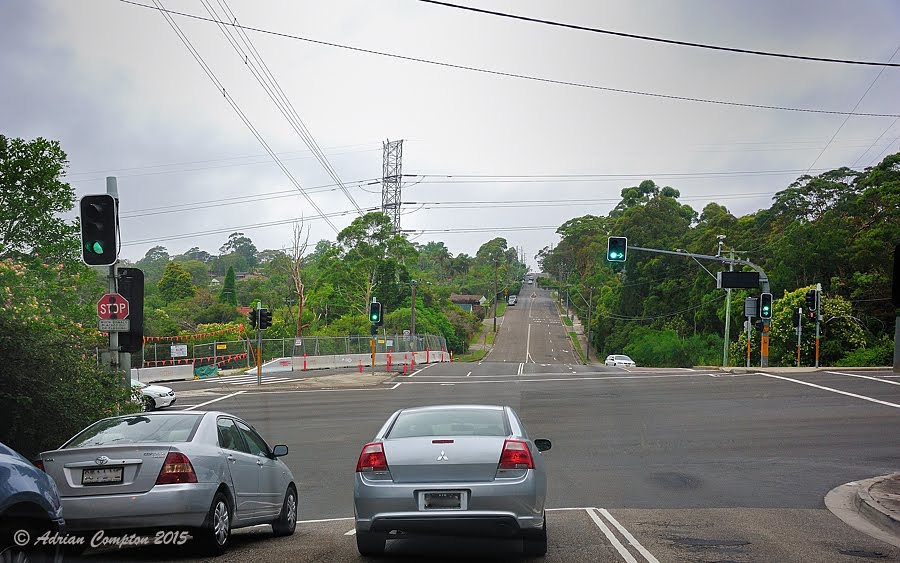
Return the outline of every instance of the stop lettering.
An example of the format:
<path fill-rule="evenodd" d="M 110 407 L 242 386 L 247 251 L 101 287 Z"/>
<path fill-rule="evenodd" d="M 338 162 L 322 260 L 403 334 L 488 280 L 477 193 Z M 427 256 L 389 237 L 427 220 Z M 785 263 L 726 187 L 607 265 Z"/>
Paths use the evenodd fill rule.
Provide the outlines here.
<path fill-rule="evenodd" d="M 102 319 L 124 319 L 128 317 L 129 313 L 129 305 L 127 300 L 121 295 L 117 293 L 105 294 L 97 303 L 97 308 L 98 316 Z"/>

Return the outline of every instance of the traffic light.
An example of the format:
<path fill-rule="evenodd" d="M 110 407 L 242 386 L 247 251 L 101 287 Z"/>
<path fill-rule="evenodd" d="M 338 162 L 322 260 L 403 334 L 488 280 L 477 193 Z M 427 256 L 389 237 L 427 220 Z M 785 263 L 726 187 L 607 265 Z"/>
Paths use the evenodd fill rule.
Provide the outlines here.
<path fill-rule="evenodd" d="M 799 309 L 793 312 L 793 325 L 794 327 L 798 327 L 800 325 L 801 321 L 801 313 Z"/>
<path fill-rule="evenodd" d="M 258 309 L 251 309 L 248 315 L 248 319 L 249 323 L 252 328 L 256 328 L 258 323 Z"/>
<path fill-rule="evenodd" d="M 383 314 L 382 303 L 374 302 L 370 303 L 369 314 L 369 318 L 372 324 L 376 326 L 379 326 L 383 324 Z"/>
<path fill-rule="evenodd" d="M 80 201 L 80 214 L 82 253 L 83 260 L 87 265 L 96 266 L 106 266 L 113 265 L 117 258 L 117 216 L 116 201 L 112 195 L 106 194 L 98 194 L 83 196 Z"/>
<path fill-rule="evenodd" d="M 626 262 L 627 244 L 627 237 L 608 237 L 608 245 L 607 260 L 611 262 Z"/>
<path fill-rule="evenodd" d="M 807 309 L 811 312 L 818 310 L 818 292 L 814 289 L 810 289 L 807 293 L 805 297 L 806 305 Z"/>
<path fill-rule="evenodd" d="M 260 330 L 264 330 L 268 328 L 272 325 L 272 311 L 268 309 L 260 309 L 259 312 L 258 322 Z"/>
<path fill-rule="evenodd" d="M 759 317 L 762 319 L 771 319 L 772 317 L 773 297 L 771 293 L 761 293 L 759 301 Z"/>

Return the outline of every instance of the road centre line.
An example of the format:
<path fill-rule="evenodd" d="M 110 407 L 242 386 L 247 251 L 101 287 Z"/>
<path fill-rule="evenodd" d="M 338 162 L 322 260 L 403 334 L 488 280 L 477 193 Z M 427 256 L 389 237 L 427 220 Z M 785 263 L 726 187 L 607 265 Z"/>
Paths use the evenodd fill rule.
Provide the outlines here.
<path fill-rule="evenodd" d="M 825 373 L 827 373 L 840 375 L 852 377 L 860 378 L 896 385 L 900 385 L 900 382 L 888 381 L 884 381 L 886 380 L 880 378 L 862 375 L 853 374 L 838 372 L 829 371 Z"/>
<path fill-rule="evenodd" d="M 188 407 L 182 410 L 192 410 L 196 408 L 202 407 L 213 403 L 233 397 L 242 394 L 246 393 L 246 391 L 239 391 L 234 393 L 220 397 L 211 400 L 194 406 Z"/>
<path fill-rule="evenodd" d="M 530 341 L 531 329 L 531 325 L 529 322 L 527 330 L 526 351 L 526 355 L 525 360 L 527 364 L 528 359 L 530 356 Z"/>
<path fill-rule="evenodd" d="M 836 393 L 891 407 L 900 409 L 900 404 L 893 403 L 869 397 L 832 388 L 798 380 L 776 375 L 759 372 L 757 374 L 767 377 L 779 379 Z"/>
<path fill-rule="evenodd" d="M 649 563 L 659 563 L 659 561 L 634 538 L 625 527 L 620 524 L 605 508 L 598 508 L 597 511 L 616 527 L 617 530 L 628 540 L 629 544 L 636 548 Z"/>
<path fill-rule="evenodd" d="M 625 547 L 621 543 L 615 535 L 592 509 L 586 509 L 586 512 L 600 530 L 605 534 L 607 538 L 627 563 L 637 563 L 637 561 Z"/>
<path fill-rule="evenodd" d="M 343 534 L 346 536 L 352 536 L 356 534 L 356 529 L 354 528 Z"/>

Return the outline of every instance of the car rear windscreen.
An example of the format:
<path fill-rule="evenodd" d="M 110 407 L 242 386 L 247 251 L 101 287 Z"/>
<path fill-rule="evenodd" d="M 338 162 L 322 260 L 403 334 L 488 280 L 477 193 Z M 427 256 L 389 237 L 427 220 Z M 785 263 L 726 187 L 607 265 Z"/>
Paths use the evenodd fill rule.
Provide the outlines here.
<path fill-rule="evenodd" d="M 446 409 L 444 410 L 410 411 L 401 412 L 388 433 L 387 438 L 427 437 L 432 436 L 506 436 L 510 435 L 504 411 L 497 409 Z"/>
<path fill-rule="evenodd" d="M 184 442 L 189 441 L 203 414 L 180 414 L 153 415 L 139 414 L 102 420 L 88 427 L 63 446 L 64 449 L 110 445 L 142 443 Z"/>

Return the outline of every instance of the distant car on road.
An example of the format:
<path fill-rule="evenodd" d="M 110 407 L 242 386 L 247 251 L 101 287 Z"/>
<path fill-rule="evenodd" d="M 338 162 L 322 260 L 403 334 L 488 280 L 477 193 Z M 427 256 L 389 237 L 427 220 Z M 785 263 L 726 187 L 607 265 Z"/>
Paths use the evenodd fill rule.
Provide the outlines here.
<path fill-rule="evenodd" d="M 46 559 L 35 557 L 33 542 L 30 548 L 16 545 L 14 535 L 20 530 L 26 531 L 33 540 L 46 531 L 64 533 L 66 529 L 61 501 L 57 487 L 52 479 L 24 457 L 0 442 L 0 561 L 33 561 Z M 54 552 L 41 554 L 49 560 L 54 559 Z"/>
<path fill-rule="evenodd" d="M 635 362 L 629 357 L 625 355 L 608 355 L 605 361 L 605 366 L 626 367 L 635 367 Z"/>
<path fill-rule="evenodd" d="M 508 298 L 508 305 L 510 306 L 514 306 L 517 302 L 517 295 L 510 295 Z"/>
<path fill-rule="evenodd" d="M 114 530 L 161 529 L 189 530 L 193 538 L 185 547 L 199 546 L 207 554 L 221 554 L 228 547 L 232 529 L 270 523 L 276 536 L 293 534 L 296 524 L 298 497 L 292 471 L 278 458 L 288 454 L 288 446 L 278 445 L 270 449 L 261 436 L 244 420 L 223 412 L 168 411 L 111 417 L 95 422 L 56 450 L 40 453 L 45 470 L 59 486 L 67 527 L 76 533 L 103 530 L 109 536 Z"/>
<path fill-rule="evenodd" d="M 174 405 L 176 398 L 175 392 L 171 388 L 159 385 L 154 385 L 146 384 L 132 378 L 131 383 L 132 387 L 139 390 L 142 396 L 144 406 L 146 411 L 151 411 L 158 408 L 162 408 Z"/>
<path fill-rule="evenodd" d="M 541 452 L 552 448 L 549 440 L 530 440 L 519 418 L 510 407 L 475 405 L 446 405 L 402 409 L 390 416 L 371 442 L 363 446 L 357 465 L 354 489 L 354 507 L 357 548 L 362 555 L 376 555 L 384 553 L 386 540 L 396 538 L 392 533 L 463 536 L 522 537 L 525 554 L 544 555 L 547 548 L 545 511 L 547 478 Z"/>

